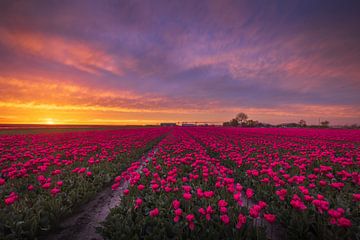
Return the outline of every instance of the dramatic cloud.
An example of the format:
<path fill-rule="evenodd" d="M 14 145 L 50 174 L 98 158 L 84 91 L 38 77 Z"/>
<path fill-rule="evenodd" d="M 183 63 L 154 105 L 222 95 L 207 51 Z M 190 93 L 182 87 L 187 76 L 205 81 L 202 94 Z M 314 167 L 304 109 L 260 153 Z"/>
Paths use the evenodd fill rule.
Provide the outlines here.
<path fill-rule="evenodd" d="M 279 122 L 305 120 L 315 124 L 320 117 L 329 119 L 332 124 L 360 123 L 360 24 L 360 5 L 358 1 L 219 1 L 21 1 L 5 1 L 0 2 L 0 122 L 44 122 L 51 118 L 64 123 L 154 123 L 162 121 L 208 121 L 215 122 L 227 120 L 240 111 L 247 112 L 251 118 L 266 122 Z"/>

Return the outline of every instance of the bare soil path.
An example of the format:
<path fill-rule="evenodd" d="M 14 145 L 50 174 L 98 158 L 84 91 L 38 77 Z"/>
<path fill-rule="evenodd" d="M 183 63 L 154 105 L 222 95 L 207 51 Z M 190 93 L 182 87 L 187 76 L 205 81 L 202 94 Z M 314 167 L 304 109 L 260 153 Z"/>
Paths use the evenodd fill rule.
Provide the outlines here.
<path fill-rule="evenodd" d="M 92 200 L 78 209 L 74 215 L 64 220 L 58 227 L 57 231 L 53 232 L 48 235 L 43 237 L 42 239 L 57 240 L 67 240 L 71 239 L 74 240 L 78 239 L 85 240 L 97 240 L 104 239 L 96 231 L 96 227 L 100 227 L 100 223 L 104 221 L 109 213 L 111 209 L 119 205 L 121 201 L 123 195 L 123 191 L 128 188 L 129 182 L 125 181 L 115 192 L 109 187 L 101 192 Z M 158 149 L 155 147 L 147 153 L 146 158 L 148 160 L 150 160 L 151 156 L 156 153 Z M 142 169 L 145 165 L 145 161 L 142 161 L 142 163 L 138 170 L 139 173 L 141 173 Z"/>

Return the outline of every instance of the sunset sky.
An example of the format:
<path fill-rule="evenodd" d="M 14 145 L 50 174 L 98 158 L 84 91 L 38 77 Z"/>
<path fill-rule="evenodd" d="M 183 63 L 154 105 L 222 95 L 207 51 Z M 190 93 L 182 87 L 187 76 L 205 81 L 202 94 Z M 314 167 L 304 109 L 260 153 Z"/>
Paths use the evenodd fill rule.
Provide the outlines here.
<path fill-rule="evenodd" d="M 302 1 L 182 1 L 99 1 L 25 1 L 1 0 L 0 5 L 0 123 L 116 124 L 147 124 L 174 121 L 199 121 L 222 122 L 235 116 L 240 111 L 248 114 L 250 118 L 269 123 L 298 122 L 301 118 L 313 124 L 326 119 L 332 124 L 360 124 L 360 1 L 318 1 L 314 0 Z"/>

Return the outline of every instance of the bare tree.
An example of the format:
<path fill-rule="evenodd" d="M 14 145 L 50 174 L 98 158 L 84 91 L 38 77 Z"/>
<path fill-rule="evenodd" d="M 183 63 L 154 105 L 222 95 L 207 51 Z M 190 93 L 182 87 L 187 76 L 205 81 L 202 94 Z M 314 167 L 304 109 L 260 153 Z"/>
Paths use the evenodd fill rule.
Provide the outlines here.
<path fill-rule="evenodd" d="M 236 115 L 236 120 L 241 124 L 247 123 L 246 122 L 248 118 L 248 117 L 245 113 L 241 112 Z"/>

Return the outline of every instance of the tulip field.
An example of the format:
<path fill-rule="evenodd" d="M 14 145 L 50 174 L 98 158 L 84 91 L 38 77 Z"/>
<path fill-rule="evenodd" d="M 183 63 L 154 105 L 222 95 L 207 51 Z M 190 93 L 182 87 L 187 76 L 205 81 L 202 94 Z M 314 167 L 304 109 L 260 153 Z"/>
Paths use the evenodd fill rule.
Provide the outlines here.
<path fill-rule="evenodd" d="M 154 145 L 165 132 L 165 129 L 131 129 L 104 131 L 97 131 L 62 133 L 17 135 L 0 135 L 0 167 L 1 171 L 0 184 L 0 194 L 1 198 L 0 209 L 0 239 L 32 239 L 43 231 L 47 231 L 58 224 L 59 219 L 68 215 L 77 207 L 90 199 L 107 184 L 109 185 L 118 172 L 127 168 L 131 161 L 137 159 Z"/>
<path fill-rule="evenodd" d="M 90 200 L 102 189 L 107 187 L 123 192 L 120 204 L 112 209 L 97 231 L 104 239 L 338 239 L 360 239 L 360 130 L 322 129 L 230 128 L 216 127 L 161 127 L 42 134 L 0 135 L 0 239 L 33 239 L 55 228 L 63 219 L 74 214 L 74 209 Z M 141 157 L 152 151 L 149 158 Z M 124 183 L 129 183 L 123 190 Z"/>

